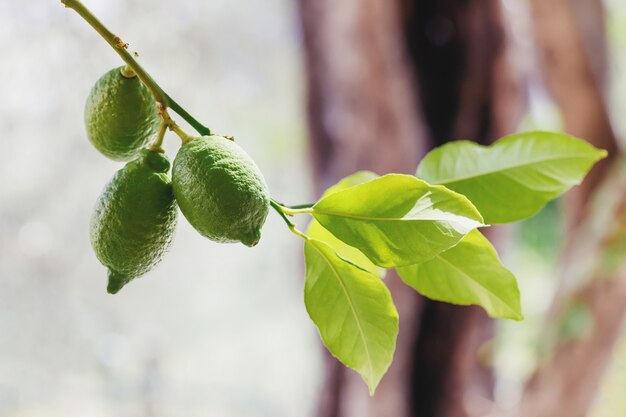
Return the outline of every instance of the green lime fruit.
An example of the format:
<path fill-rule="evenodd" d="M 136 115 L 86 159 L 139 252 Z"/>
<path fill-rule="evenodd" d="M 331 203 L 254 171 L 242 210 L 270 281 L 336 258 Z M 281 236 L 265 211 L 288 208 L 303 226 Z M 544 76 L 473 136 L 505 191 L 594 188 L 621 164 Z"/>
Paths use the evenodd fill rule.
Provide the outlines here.
<path fill-rule="evenodd" d="M 155 133 L 159 126 L 160 120 L 155 100 L 147 87 L 135 76 L 128 78 L 124 76 L 121 67 L 107 72 L 96 82 L 89 95 L 86 103 L 84 116 L 88 138 L 95 148 L 110 159 L 121 161 L 127 161 L 133 159 Z"/>
<path fill-rule="evenodd" d="M 128 163 L 116 173 L 106 186 L 97 203 L 91 221 L 90 235 L 92 246 L 100 262 L 109 269 L 108 278 L 108 293 L 115 294 L 130 281 L 146 273 L 158 263 L 172 244 L 177 220 L 177 208 L 170 179 L 167 174 L 171 163 L 164 155 L 148 150 L 142 150 L 138 158 Z"/>
<path fill-rule="evenodd" d="M 190 140 L 181 147 L 173 163 L 172 180 L 175 197 L 183 214 L 189 222 L 201 235 L 218 242 L 241 242 L 247 246 L 255 246 L 260 239 L 261 229 L 269 212 L 269 193 L 264 178 L 254 162 L 243 149 L 233 141 L 220 136 L 204 136 Z"/>

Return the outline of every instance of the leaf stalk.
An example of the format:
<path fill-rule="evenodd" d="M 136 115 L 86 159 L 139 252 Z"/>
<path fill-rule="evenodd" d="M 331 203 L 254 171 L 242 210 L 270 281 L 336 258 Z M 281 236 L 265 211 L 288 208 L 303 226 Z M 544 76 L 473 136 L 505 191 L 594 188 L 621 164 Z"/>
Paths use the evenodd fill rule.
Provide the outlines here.
<path fill-rule="evenodd" d="M 286 223 L 290 231 L 296 235 L 304 239 L 304 240 L 308 240 L 309 238 L 306 234 L 299 230 L 296 226 L 287 216 L 286 208 L 276 201 L 271 198 L 270 203 L 271 207 L 277 212 Z"/>

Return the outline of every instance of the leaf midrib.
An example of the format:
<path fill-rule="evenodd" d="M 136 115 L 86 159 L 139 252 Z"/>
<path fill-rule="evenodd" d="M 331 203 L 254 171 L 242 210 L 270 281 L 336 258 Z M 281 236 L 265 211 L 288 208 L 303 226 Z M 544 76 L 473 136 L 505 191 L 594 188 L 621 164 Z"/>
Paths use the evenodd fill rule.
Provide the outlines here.
<path fill-rule="evenodd" d="M 508 311 L 512 312 L 517 318 L 520 314 L 514 310 L 500 297 L 495 293 L 470 276 L 450 261 L 449 261 L 442 256 L 438 255 L 439 258 L 446 263 L 456 270 L 463 276 L 473 283 L 486 291 L 503 304 Z"/>
<path fill-rule="evenodd" d="M 475 178 L 477 177 L 490 175 L 515 169 L 523 167 L 530 165 L 559 160 L 579 159 L 584 158 L 590 158 L 590 156 L 586 154 L 576 154 L 563 157 L 556 157 L 540 159 L 513 165 L 503 168 L 496 170 L 491 170 L 482 172 L 475 174 L 457 177 L 448 178 L 442 181 L 436 181 L 435 184 L 438 185 L 444 185 L 452 183 L 459 182 Z"/>
<path fill-rule="evenodd" d="M 356 220 L 375 221 L 383 222 L 396 221 L 435 221 L 448 222 L 451 221 L 446 219 L 412 218 L 400 218 L 394 217 L 388 218 L 378 217 L 360 216 L 339 212 L 333 211 L 321 210 L 313 208 L 312 212 L 314 215 L 317 214 L 331 216 L 342 217 Z M 465 215 L 453 214 L 455 216 L 464 218 L 475 222 L 482 225 L 483 223 L 480 221 L 472 218 Z"/>
<path fill-rule="evenodd" d="M 373 368 L 371 355 L 369 349 L 361 323 L 359 318 L 356 312 L 353 302 L 349 294 L 345 285 L 342 280 L 340 275 L 335 268 L 329 258 L 325 255 L 323 251 L 319 249 L 313 243 L 313 246 L 318 252 L 326 261 L 330 268 L 340 285 L 348 302 L 349 307 L 352 312 L 354 317 L 365 349 L 369 370 L 369 374 L 370 378 L 373 378 Z"/>

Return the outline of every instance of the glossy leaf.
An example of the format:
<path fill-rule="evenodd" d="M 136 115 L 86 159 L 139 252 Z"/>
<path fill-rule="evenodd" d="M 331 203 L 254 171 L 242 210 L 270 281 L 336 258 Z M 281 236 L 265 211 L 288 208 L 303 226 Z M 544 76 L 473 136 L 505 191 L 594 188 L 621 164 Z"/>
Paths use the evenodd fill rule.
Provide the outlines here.
<path fill-rule="evenodd" d="M 523 219 L 534 215 L 550 201 L 581 182 L 586 174 L 596 162 L 607 155 L 606 151 L 597 149 L 585 141 L 563 134 L 547 132 L 529 132 L 506 137 L 489 146 L 484 146 L 468 141 L 451 142 L 432 151 L 420 162 L 416 176 L 430 183 L 443 185 L 468 197 L 479 210 L 487 223 L 507 223 Z"/>
<path fill-rule="evenodd" d="M 519 320 L 523 318 L 520 305 L 520 295 L 516 279 L 513 274 L 502 265 L 494 248 L 490 243 L 477 229 L 467 235 L 459 244 L 445 252 L 426 262 L 397 269 L 398 273 L 403 281 L 423 295 L 432 299 L 462 305 L 481 305 L 491 317 Z"/>
<path fill-rule="evenodd" d="M 307 311 L 318 329 L 323 342 L 331 353 L 345 365 L 357 371 L 369 387 L 371 395 L 392 362 L 398 330 L 398 314 L 388 289 L 379 278 L 338 256 L 329 245 L 314 239 L 307 239 L 305 243 L 306 279 L 305 284 L 305 303 Z"/>
<path fill-rule="evenodd" d="M 321 198 L 323 198 L 335 193 L 360 184 L 370 181 L 380 177 L 375 173 L 370 171 L 362 170 L 354 173 L 342 179 L 336 184 L 328 188 L 323 194 Z"/>
<path fill-rule="evenodd" d="M 313 218 L 306 232 L 306 236 L 322 241 L 332 247 L 337 254 L 373 274 L 381 278 L 385 276 L 386 271 L 372 263 L 361 251 L 351 246 L 340 240 L 322 226 Z M 359 171 L 341 180 L 336 184 L 325 191 L 322 197 L 324 197 L 362 183 L 369 181 L 378 177 L 378 175 L 369 171 Z"/>
<path fill-rule="evenodd" d="M 482 217 L 467 198 L 440 186 L 432 186 L 412 176 L 399 174 L 389 174 L 326 196 L 316 203 L 310 211 L 323 227 L 348 245 L 356 247 L 378 266 L 387 267 L 405 266 L 428 260 L 458 243 L 468 232 L 482 225 Z"/>
<path fill-rule="evenodd" d="M 306 235 L 323 242 L 330 246 L 340 256 L 350 261 L 365 270 L 382 279 L 385 275 L 385 270 L 377 266 L 359 250 L 349 245 L 335 237 L 335 236 L 324 228 L 320 223 L 315 220 L 312 220 L 306 232 Z"/>

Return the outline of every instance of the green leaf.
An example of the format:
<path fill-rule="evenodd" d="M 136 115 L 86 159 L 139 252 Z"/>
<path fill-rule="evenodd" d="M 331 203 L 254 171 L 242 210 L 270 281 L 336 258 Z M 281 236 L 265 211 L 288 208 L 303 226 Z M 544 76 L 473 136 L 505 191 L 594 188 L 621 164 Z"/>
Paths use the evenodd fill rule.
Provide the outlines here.
<path fill-rule="evenodd" d="M 520 295 L 515 276 L 500 263 L 497 253 L 491 244 L 477 229 L 470 233 L 456 246 L 426 262 L 397 269 L 398 273 L 404 282 L 426 297 L 436 300 L 462 305 L 481 305 L 491 317 L 519 320 L 523 319 L 520 304 Z"/>
<path fill-rule="evenodd" d="M 432 186 L 412 176 L 399 174 L 389 174 L 381 177 L 326 196 L 316 203 L 309 212 L 331 233 L 349 245 L 357 248 L 378 266 L 387 267 L 405 266 L 428 260 L 458 243 L 468 232 L 483 225 L 481 215 L 466 197 L 439 186 Z"/>
<path fill-rule="evenodd" d="M 398 314 L 388 289 L 379 278 L 338 256 L 329 245 L 314 239 L 307 239 L 304 246 L 306 265 L 305 298 L 306 309 L 317 327 L 324 343 L 330 352 L 345 365 L 357 371 L 368 385 L 372 396 L 375 389 L 392 362 L 398 330 Z"/>
<path fill-rule="evenodd" d="M 322 226 L 313 218 L 306 232 L 306 236 L 322 241 L 332 247 L 339 256 L 350 261 L 380 278 L 384 278 L 386 271 L 372 263 L 361 251 L 351 246 L 340 240 Z M 322 197 L 324 197 L 362 183 L 369 181 L 378 177 L 378 175 L 369 171 L 360 171 L 342 179 L 336 184 L 325 191 Z"/>
<path fill-rule="evenodd" d="M 384 277 L 387 271 L 377 266 L 359 250 L 351 246 L 340 240 L 327 230 L 318 222 L 316 220 L 312 220 L 305 234 L 310 237 L 323 242 L 330 246 L 339 256 L 350 261 L 365 270 L 380 278 Z"/>
<path fill-rule="evenodd" d="M 487 223 L 506 223 L 520 220 L 534 215 L 550 200 L 555 198 L 580 182 L 595 163 L 607 155 L 606 151 L 598 149 L 584 141 L 564 134 L 535 131 L 509 136 L 499 140 L 491 146 L 484 146 L 468 141 L 451 142 L 432 151 L 420 162 L 416 176 L 430 183 L 443 185 L 468 197 L 480 211 Z"/>
<path fill-rule="evenodd" d="M 370 181 L 379 177 L 376 173 L 370 171 L 362 170 L 354 173 L 346 177 L 341 180 L 336 184 L 328 188 L 323 194 L 321 198 L 328 196 L 337 192 L 342 191 L 348 188 Z"/>

